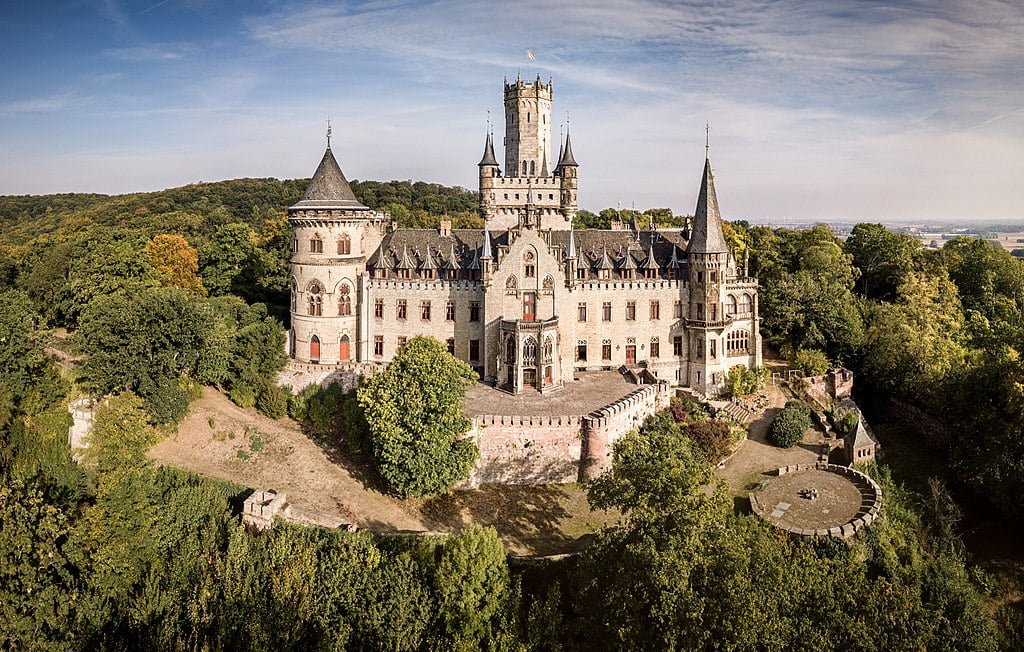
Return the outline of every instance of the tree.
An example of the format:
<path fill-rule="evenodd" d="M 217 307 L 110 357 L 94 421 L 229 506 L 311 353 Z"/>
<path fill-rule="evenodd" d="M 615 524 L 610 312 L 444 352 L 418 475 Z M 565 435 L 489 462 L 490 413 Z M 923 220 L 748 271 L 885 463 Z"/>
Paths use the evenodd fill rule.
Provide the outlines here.
<path fill-rule="evenodd" d="M 777 446 L 787 448 L 791 447 L 801 442 L 806 431 L 811 425 L 810 416 L 811 408 L 805 403 L 798 400 L 790 400 L 786 405 L 774 418 L 768 432 L 768 441 Z"/>
<path fill-rule="evenodd" d="M 162 285 L 176 286 L 200 294 L 205 294 L 201 279 L 198 275 L 198 259 L 196 250 L 182 236 L 169 234 L 160 234 L 153 237 L 146 245 L 145 250 L 151 266 L 156 272 Z"/>
<path fill-rule="evenodd" d="M 912 269 L 915 258 L 921 251 L 922 247 L 919 241 L 904 233 L 894 233 L 878 223 L 860 223 L 855 225 L 845 243 L 846 250 L 853 256 L 853 264 L 861 271 L 857 283 L 862 293 L 869 298 L 890 299 L 896 296 L 897 290 L 904 278 Z"/>
<path fill-rule="evenodd" d="M 828 359 L 824 353 L 818 350 L 806 349 L 799 349 L 796 354 L 793 361 L 796 368 L 803 372 L 805 376 L 820 376 L 824 374 L 828 371 L 830 365 Z"/>
<path fill-rule="evenodd" d="M 691 424 L 685 428 L 685 434 L 696 442 L 709 462 L 716 463 L 728 454 L 733 443 L 730 429 L 728 424 L 719 420 L 708 420 Z"/>
<path fill-rule="evenodd" d="M 730 367 L 726 379 L 726 393 L 732 397 L 742 397 L 758 391 L 762 389 L 770 372 L 765 367 L 752 369 L 741 364 Z"/>
<path fill-rule="evenodd" d="M 365 412 L 373 452 L 379 472 L 394 489 L 405 495 L 420 496 L 445 492 L 457 481 L 468 476 L 477 455 L 476 445 L 464 437 L 470 423 L 461 410 L 467 381 L 476 379 L 476 374 L 466 363 L 451 356 L 440 341 L 418 335 L 403 346 L 384 371 L 371 378 L 359 393 L 359 401 Z"/>
<path fill-rule="evenodd" d="M 493 528 L 474 526 L 454 534 L 446 541 L 435 571 L 436 592 L 438 597 L 438 614 L 445 635 L 468 649 L 476 648 L 491 637 L 499 625 L 498 620 L 508 602 L 510 593 L 510 580 L 504 545 Z"/>

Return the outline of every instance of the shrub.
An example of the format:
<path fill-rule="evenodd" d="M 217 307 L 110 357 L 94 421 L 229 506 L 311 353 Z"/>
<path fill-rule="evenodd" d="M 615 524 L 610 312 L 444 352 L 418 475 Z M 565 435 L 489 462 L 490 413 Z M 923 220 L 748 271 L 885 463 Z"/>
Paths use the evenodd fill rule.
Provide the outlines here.
<path fill-rule="evenodd" d="M 706 420 L 709 415 L 703 406 L 683 395 L 677 395 L 671 399 L 669 409 L 677 423 L 687 424 Z"/>
<path fill-rule="evenodd" d="M 835 419 L 835 429 L 841 436 L 845 436 L 851 433 L 857 426 L 859 419 L 857 412 L 853 410 L 849 410 L 844 412 Z"/>
<path fill-rule="evenodd" d="M 828 370 L 830 365 L 828 359 L 824 353 L 820 351 L 812 349 L 800 349 L 793 358 L 793 364 L 807 376 L 819 376 L 825 374 Z"/>
<path fill-rule="evenodd" d="M 696 442 L 710 463 L 716 463 L 729 452 L 731 443 L 731 433 L 728 424 L 719 420 L 708 420 L 691 424 L 686 428 L 685 433 Z"/>
<path fill-rule="evenodd" d="M 732 397 L 739 397 L 748 395 L 758 391 L 764 387 L 768 373 L 768 368 L 760 368 L 750 369 L 743 365 L 736 365 L 730 368 L 726 380 L 726 393 Z"/>
<path fill-rule="evenodd" d="M 297 421 L 303 422 L 306 420 L 309 400 L 321 390 L 320 385 L 312 384 L 305 387 L 300 393 L 289 398 L 288 409 L 289 416 Z"/>
<path fill-rule="evenodd" d="M 150 423 L 156 425 L 175 425 L 179 423 L 186 413 L 193 398 L 186 384 L 179 380 L 161 383 L 153 392 L 146 395 L 143 399 L 143 408 L 148 413 Z"/>
<path fill-rule="evenodd" d="M 801 442 L 804 434 L 811 424 L 810 419 L 811 408 L 802 401 L 793 400 L 788 402 L 781 412 L 774 419 L 769 429 L 768 436 L 768 441 L 774 445 L 787 448 L 795 445 Z"/>
<path fill-rule="evenodd" d="M 265 386 L 260 393 L 256 403 L 256 407 L 260 412 L 269 417 L 275 419 L 279 419 L 287 415 L 288 409 L 288 402 L 290 394 L 289 390 L 276 384 L 270 383 Z"/>
<path fill-rule="evenodd" d="M 255 389 L 247 385 L 241 384 L 237 384 L 230 389 L 228 396 L 237 405 L 244 408 L 252 408 L 255 404 L 257 396 Z"/>

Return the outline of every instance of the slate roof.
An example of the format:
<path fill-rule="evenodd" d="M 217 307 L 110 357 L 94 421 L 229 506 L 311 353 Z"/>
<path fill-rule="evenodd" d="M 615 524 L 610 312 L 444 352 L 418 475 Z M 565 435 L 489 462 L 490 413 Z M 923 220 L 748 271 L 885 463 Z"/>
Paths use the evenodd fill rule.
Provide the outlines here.
<path fill-rule="evenodd" d="M 692 233 L 686 251 L 699 253 L 714 252 L 727 252 L 728 248 L 723 235 L 722 220 L 714 184 L 712 169 L 709 159 L 706 159 L 700 190 L 693 220 Z"/>
<path fill-rule="evenodd" d="M 564 148 L 557 166 L 559 168 L 569 166 L 579 167 L 575 159 L 572 151 L 570 135 L 567 130 Z"/>
<path fill-rule="evenodd" d="M 479 167 L 488 166 L 498 166 L 494 153 L 492 138 L 491 134 L 488 132 L 486 139 L 483 157 L 478 165 Z"/>
<path fill-rule="evenodd" d="M 357 200 L 329 145 L 302 198 L 293 208 L 340 208 L 350 210 L 370 210 Z"/>

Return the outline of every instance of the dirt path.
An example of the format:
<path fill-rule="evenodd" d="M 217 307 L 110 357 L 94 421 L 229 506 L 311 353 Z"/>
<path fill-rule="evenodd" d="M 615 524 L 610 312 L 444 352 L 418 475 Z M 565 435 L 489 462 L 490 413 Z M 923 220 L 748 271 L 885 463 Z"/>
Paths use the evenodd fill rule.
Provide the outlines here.
<path fill-rule="evenodd" d="M 255 488 L 285 491 L 289 502 L 298 508 L 340 518 L 375 532 L 448 532 L 473 524 L 494 525 L 513 554 L 553 554 L 581 548 L 589 534 L 617 518 L 615 514 L 590 511 L 583 489 L 573 485 L 527 486 L 485 485 L 477 489 L 454 491 L 448 495 L 424 500 L 398 498 L 381 491 L 373 474 L 338 448 L 312 439 L 291 419 L 274 420 L 238 406 L 213 389 L 205 388 L 201 399 L 195 402 L 177 432 L 153 448 L 150 455 L 159 462 Z"/>
<path fill-rule="evenodd" d="M 737 451 L 717 473 L 728 483 L 731 493 L 735 496 L 745 496 L 764 476 L 764 472 L 776 469 L 785 465 L 816 462 L 821 433 L 812 428 L 808 430 L 802 443 L 789 449 L 780 448 L 768 443 L 766 439 L 769 426 L 776 415 L 785 404 L 788 398 L 779 387 L 769 384 L 767 389 L 770 406 L 750 425 L 748 439 L 742 442 Z"/>

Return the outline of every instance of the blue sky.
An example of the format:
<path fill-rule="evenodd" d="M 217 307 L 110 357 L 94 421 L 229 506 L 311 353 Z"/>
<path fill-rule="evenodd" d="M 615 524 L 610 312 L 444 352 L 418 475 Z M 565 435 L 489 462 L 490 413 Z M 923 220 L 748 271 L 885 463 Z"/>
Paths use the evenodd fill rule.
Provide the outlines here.
<path fill-rule="evenodd" d="M 580 201 L 584 208 L 670 206 L 678 212 L 692 212 L 702 165 L 705 121 L 711 124 L 711 156 L 724 215 L 732 219 L 1024 219 L 1024 2 L 990 0 L 907 2 L 792 0 L 574 2 L 467 0 L 436 2 L 288 2 L 265 0 L 41 0 L 2 3 L 0 18 L 0 193 L 131 192 L 237 177 L 303 177 L 311 174 L 323 151 L 325 118 L 333 119 L 335 151 L 350 179 L 419 179 L 474 188 L 488 110 L 501 123 L 503 76 L 537 74 L 555 79 L 555 122 L 571 117 L 575 153 L 581 164 Z M 537 53 L 528 73 L 525 48 Z"/>

